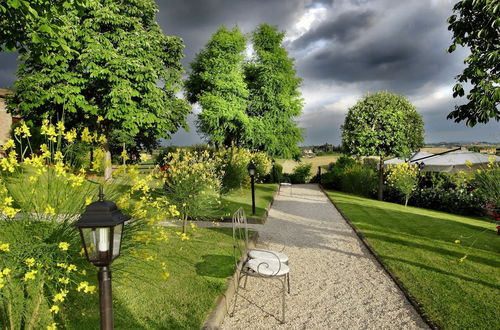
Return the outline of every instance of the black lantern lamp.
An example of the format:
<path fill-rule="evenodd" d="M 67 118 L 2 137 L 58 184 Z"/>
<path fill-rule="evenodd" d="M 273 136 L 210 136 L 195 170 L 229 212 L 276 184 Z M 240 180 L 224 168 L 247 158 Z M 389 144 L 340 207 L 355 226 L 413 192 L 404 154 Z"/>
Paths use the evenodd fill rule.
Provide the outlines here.
<path fill-rule="evenodd" d="M 256 172 L 256 167 L 252 160 L 248 166 L 248 171 L 251 178 L 251 182 L 252 198 L 252 215 L 255 215 L 255 195 L 254 180 Z"/>
<path fill-rule="evenodd" d="M 122 239 L 124 222 L 131 218 L 123 214 L 117 207 L 115 203 L 104 199 L 102 186 L 100 186 L 99 196 L 99 200 L 88 205 L 84 213 L 74 225 L 79 229 L 86 257 L 89 261 L 99 268 L 98 278 L 99 282 L 100 310 L 101 320 L 101 329 L 109 330 L 113 329 L 112 298 L 111 287 L 111 271 L 109 266 L 120 254 L 121 243 Z"/>

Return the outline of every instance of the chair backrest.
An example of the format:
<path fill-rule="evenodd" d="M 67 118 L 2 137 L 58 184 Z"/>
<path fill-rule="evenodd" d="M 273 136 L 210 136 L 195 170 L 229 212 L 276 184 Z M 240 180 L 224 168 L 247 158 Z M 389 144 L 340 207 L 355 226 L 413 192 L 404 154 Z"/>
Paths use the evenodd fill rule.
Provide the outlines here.
<path fill-rule="evenodd" d="M 235 262 L 237 267 L 241 256 L 245 256 L 248 250 L 248 236 L 247 219 L 244 210 L 241 206 L 232 216 L 233 239 L 234 249 L 234 254 Z"/>

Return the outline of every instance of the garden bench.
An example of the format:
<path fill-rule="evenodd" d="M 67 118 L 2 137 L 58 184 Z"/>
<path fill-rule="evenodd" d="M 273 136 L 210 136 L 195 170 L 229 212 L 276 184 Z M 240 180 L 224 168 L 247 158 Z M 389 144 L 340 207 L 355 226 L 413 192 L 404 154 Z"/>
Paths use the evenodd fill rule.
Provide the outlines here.
<path fill-rule="evenodd" d="M 229 315 L 233 317 L 237 302 L 241 279 L 245 277 L 243 288 L 246 288 L 248 277 L 256 277 L 266 279 L 276 279 L 282 282 L 282 318 L 281 322 L 285 324 L 285 297 L 287 292 L 290 293 L 288 256 L 280 252 L 270 250 L 252 249 L 248 249 L 248 229 L 246 216 L 244 211 L 241 207 L 233 214 L 232 221 L 234 248 L 234 255 L 236 267 L 236 277 L 235 286 L 236 284 L 235 300 L 232 313 Z"/>

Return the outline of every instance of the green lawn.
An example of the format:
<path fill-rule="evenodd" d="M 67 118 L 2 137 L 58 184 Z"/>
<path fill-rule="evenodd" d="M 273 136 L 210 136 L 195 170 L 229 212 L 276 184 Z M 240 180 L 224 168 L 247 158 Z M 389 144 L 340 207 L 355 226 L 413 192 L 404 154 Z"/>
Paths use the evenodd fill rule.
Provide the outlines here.
<path fill-rule="evenodd" d="M 117 259 L 112 266 L 113 274 L 113 296 L 115 329 L 199 329 L 208 313 L 214 308 L 214 299 L 225 291 L 227 278 L 234 273 L 234 265 L 232 235 L 230 228 L 199 228 L 189 231 L 191 239 L 183 242 L 174 234 L 179 228 L 169 228 L 171 235 L 169 242 L 157 243 L 155 260 L 149 261 L 126 254 Z M 66 307 L 64 312 L 68 329 L 99 329 L 98 294 L 92 295 L 76 295 Z M 167 271 L 170 275 L 166 280 L 162 278 L 161 262 L 165 262 Z M 96 285 L 96 267 L 93 274 L 89 274 L 89 281 Z"/>
<path fill-rule="evenodd" d="M 343 212 L 366 237 L 368 241 L 391 271 L 400 279 L 411 295 L 419 301 L 428 317 L 439 326 L 446 329 L 500 329 L 500 242 L 494 224 L 479 218 L 461 216 L 424 209 L 377 201 L 343 193 L 327 192 Z M 460 245 L 454 242 L 460 239 Z M 459 260 L 467 255 L 464 261 Z"/>
<path fill-rule="evenodd" d="M 251 188 L 247 187 L 231 191 L 227 194 L 222 196 L 222 206 L 218 213 L 218 218 L 222 217 L 225 218 L 230 218 L 235 211 L 240 207 L 243 207 L 248 219 L 259 219 L 263 217 L 267 206 L 269 205 L 278 186 L 277 184 L 255 184 L 255 200 L 256 212 L 255 216 L 252 216 L 252 207 Z"/>

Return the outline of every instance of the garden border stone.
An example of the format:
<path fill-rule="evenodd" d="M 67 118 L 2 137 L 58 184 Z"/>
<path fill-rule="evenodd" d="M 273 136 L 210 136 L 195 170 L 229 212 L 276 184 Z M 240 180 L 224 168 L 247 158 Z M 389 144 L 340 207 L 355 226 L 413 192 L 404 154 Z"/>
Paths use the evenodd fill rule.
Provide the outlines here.
<path fill-rule="evenodd" d="M 201 329 L 206 330 L 214 330 L 219 329 L 230 307 L 235 294 L 235 283 L 237 279 L 237 274 L 240 269 L 236 269 L 234 274 L 227 279 L 227 287 L 226 292 L 215 298 L 215 306 L 213 310 L 209 313 L 205 320 Z M 256 246 L 259 234 L 257 231 L 253 231 L 249 238 L 249 248 L 253 248 Z"/>
<path fill-rule="evenodd" d="M 321 184 L 317 184 L 321 190 L 332 204 L 337 210 L 346 222 L 353 230 L 366 248 L 384 270 L 388 276 L 392 279 L 402 292 L 408 301 L 415 309 L 425 322 L 431 329 L 436 330 L 441 329 L 438 325 L 429 319 L 427 315 L 423 309 L 421 304 L 409 293 L 407 289 L 401 281 L 383 262 L 381 258 L 378 254 L 373 248 L 367 240 L 363 233 L 357 228 L 347 216 L 335 203 L 330 196 L 326 191 Z"/>

